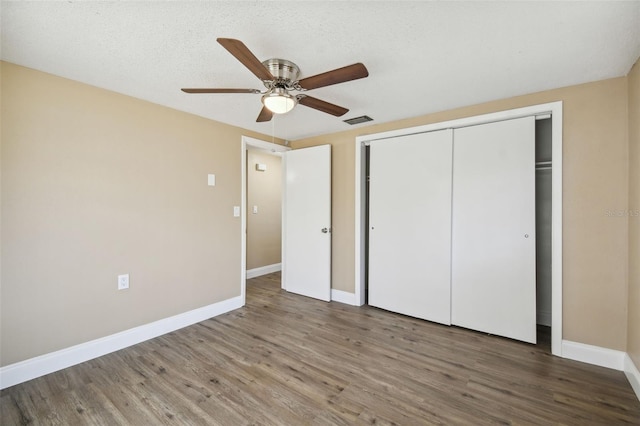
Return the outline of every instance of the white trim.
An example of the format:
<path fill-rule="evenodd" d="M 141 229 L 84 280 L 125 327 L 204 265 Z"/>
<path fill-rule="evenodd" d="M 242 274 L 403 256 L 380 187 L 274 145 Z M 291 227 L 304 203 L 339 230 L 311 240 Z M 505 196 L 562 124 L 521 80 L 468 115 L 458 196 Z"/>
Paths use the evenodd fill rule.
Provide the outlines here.
<path fill-rule="evenodd" d="M 628 354 L 625 354 L 624 361 L 624 371 L 626 376 L 638 399 L 640 400 L 640 372 L 633 362 L 633 361 Z"/>
<path fill-rule="evenodd" d="M 281 165 L 282 169 L 281 180 L 282 195 L 281 200 L 282 224 L 281 229 L 281 260 L 284 264 L 284 260 L 287 259 L 287 252 L 285 243 L 287 240 L 286 230 L 287 218 L 287 186 L 286 181 L 287 159 L 288 155 L 283 155 Z M 286 269 L 282 271 L 281 278 L 281 289 L 286 290 Z"/>
<path fill-rule="evenodd" d="M 356 137 L 355 156 L 355 184 L 356 186 L 354 194 L 355 214 L 355 269 L 355 293 L 358 306 L 364 305 L 365 301 L 365 279 L 366 275 L 365 266 L 365 240 L 366 230 L 364 229 L 366 221 L 364 216 L 366 213 L 366 188 L 364 182 L 366 182 L 366 156 L 363 154 L 365 150 L 362 137 Z"/>
<path fill-rule="evenodd" d="M 272 273 L 281 271 L 282 263 L 276 263 L 278 264 L 273 264 L 255 268 L 246 271 L 246 279 L 250 279 L 253 278 Z"/>
<path fill-rule="evenodd" d="M 562 349 L 562 217 L 562 155 L 563 101 L 549 103 L 452 120 L 443 122 L 356 137 L 355 142 L 355 281 L 355 292 L 356 298 L 360 304 L 364 304 L 364 279 L 365 275 L 364 266 L 364 240 L 365 188 L 364 145 L 376 140 L 399 136 L 474 125 L 541 114 L 552 114 L 552 154 L 553 158 L 552 187 L 552 343 L 552 355 L 563 356 Z"/>
<path fill-rule="evenodd" d="M 280 156 L 284 152 L 292 150 L 290 147 L 273 143 L 250 137 L 246 136 L 242 136 L 242 140 L 252 149 L 264 151 L 270 154 Z"/>
<path fill-rule="evenodd" d="M 331 289 L 331 301 L 342 303 L 355 306 L 361 306 L 356 302 L 358 302 L 357 298 L 355 294 L 335 289 Z"/>
<path fill-rule="evenodd" d="M 563 356 L 562 349 L 563 311 L 562 307 L 563 287 L 563 105 L 561 101 L 546 105 L 551 105 L 552 121 L 552 160 L 553 164 L 552 175 L 552 246 L 551 250 L 552 262 L 552 295 L 551 342 L 552 355 Z"/>
<path fill-rule="evenodd" d="M 142 342 L 225 313 L 243 306 L 245 302 L 238 296 L 226 300 L 137 327 L 104 337 L 12 364 L 0 368 L 0 389 L 6 388 L 110 353 Z"/>
<path fill-rule="evenodd" d="M 613 369 L 620 371 L 624 371 L 624 362 L 625 352 L 571 341 L 562 340 L 562 353 L 564 358 Z"/>
<path fill-rule="evenodd" d="M 240 217 L 241 223 L 241 262 L 240 269 L 241 297 L 244 305 L 246 298 L 246 279 L 248 278 L 246 268 L 246 245 L 247 219 L 246 208 L 247 186 L 247 151 L 249 148 L 263 151 L 280 157 L 283 153 L 292 149 L 289 147 L 268 142 L 243 135 L 241 138 L 241 197 L 240 201 L 241 209 L 241 213 Z"/>
<path fill-rule="evenodd" d="M 558 112 L 554 109 L 562 106 L 562 101 L 536 105 L 474 116 L 407 128 L 398 129 L 390 131 L 360 136 L 355 137 L 359 144 L 364 143 L 370 143 L 376 140 L 384 139 L 451 128 L 459 128 L 530 116 L 535 116 L 549 113 L 553 114 Z"/>

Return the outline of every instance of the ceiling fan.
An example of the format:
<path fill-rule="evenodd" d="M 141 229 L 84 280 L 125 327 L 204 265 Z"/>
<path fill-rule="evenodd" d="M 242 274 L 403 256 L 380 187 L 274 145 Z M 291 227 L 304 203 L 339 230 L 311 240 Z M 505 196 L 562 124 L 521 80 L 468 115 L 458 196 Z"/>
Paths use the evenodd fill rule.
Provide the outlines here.
<path fill-rule="evenodd" d="M 239 93 L 262 94 L 263 107 L 258 116 L 256 122 L 263 122 L 271 120 L 274 114 L 283 114 L 290 111 L 297 103 L 336 116 L 342 116 L 350 110 L 334 104 L 309 96 L 303 93 L 293 95 L 289 92 L 296 91 L 303 92 L 314 89 L 367 77 L 369 72 L 361 62 L 302 79 L 298 79 L 300 72 L 299 67 L 291 61 L 275 58 L 260 62 L 253 54 L 240 40 L 224 38 L 217 38 L 218 42 L 264 83 L 265 90 L 251 89 L 219 88 L 183 88 L 182 91 L 188 93 Z"/>

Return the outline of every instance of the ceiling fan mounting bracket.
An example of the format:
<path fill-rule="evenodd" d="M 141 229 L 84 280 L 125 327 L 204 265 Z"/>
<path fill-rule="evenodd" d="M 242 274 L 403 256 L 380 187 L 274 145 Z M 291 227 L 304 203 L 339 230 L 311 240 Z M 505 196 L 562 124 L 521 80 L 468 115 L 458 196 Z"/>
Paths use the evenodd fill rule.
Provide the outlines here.
<path fill-rule="evenodd" d="M 279 78 L 280 79 L 268 80 L 262 81 L 268 92 L 272 91 L 275 89 L 283 89 L 287 91 L 297 90 L 301 91 L 305 89 L 300 88 L 296 81 L 294 82 L 287 80 Z"/>

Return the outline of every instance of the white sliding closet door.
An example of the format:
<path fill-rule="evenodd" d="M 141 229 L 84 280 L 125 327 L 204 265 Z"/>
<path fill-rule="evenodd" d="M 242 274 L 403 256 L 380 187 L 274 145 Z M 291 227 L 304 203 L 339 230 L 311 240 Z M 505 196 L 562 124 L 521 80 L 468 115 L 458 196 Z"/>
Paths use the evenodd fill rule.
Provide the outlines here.
<path fill-rule="evenodd" d="M 452 324 L 468 328 L 532 343 L 536 343 L 535 162 L 535 117 L 516 119 L 456 129 L 454 135 L 453 203 L 452 232 Z"/>
<path fill-rule="evenodd" d="M 452 129 L 435 132 L 404 136 L 373 142 L 370 147 L 369 236 L 369 304 L 392 311 L 445 324 L 450 324 L 450 246 L 452 149 Z"/>

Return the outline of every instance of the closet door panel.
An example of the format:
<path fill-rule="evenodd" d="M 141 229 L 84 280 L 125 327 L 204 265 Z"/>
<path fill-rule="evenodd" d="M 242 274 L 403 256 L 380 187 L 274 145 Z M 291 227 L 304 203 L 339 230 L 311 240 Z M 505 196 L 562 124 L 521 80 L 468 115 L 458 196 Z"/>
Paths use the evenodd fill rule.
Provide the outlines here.
<path fill-rule="evenodd" d="M 452 324 L 532 343 L 536 342 L 535 168 L 535 117 L 516 119 L 458 129 L 454 131 L 454 144 L 452 240 Z"/>
<path fill-rule="evenodd" d="M 450 324 L 450 247 L 452 148 L 452 129 L 435 132 L 404 136 L 372 143 L 370 147 L 369 238 L 369 304 L 395 312 L 444 324 Z"/>

